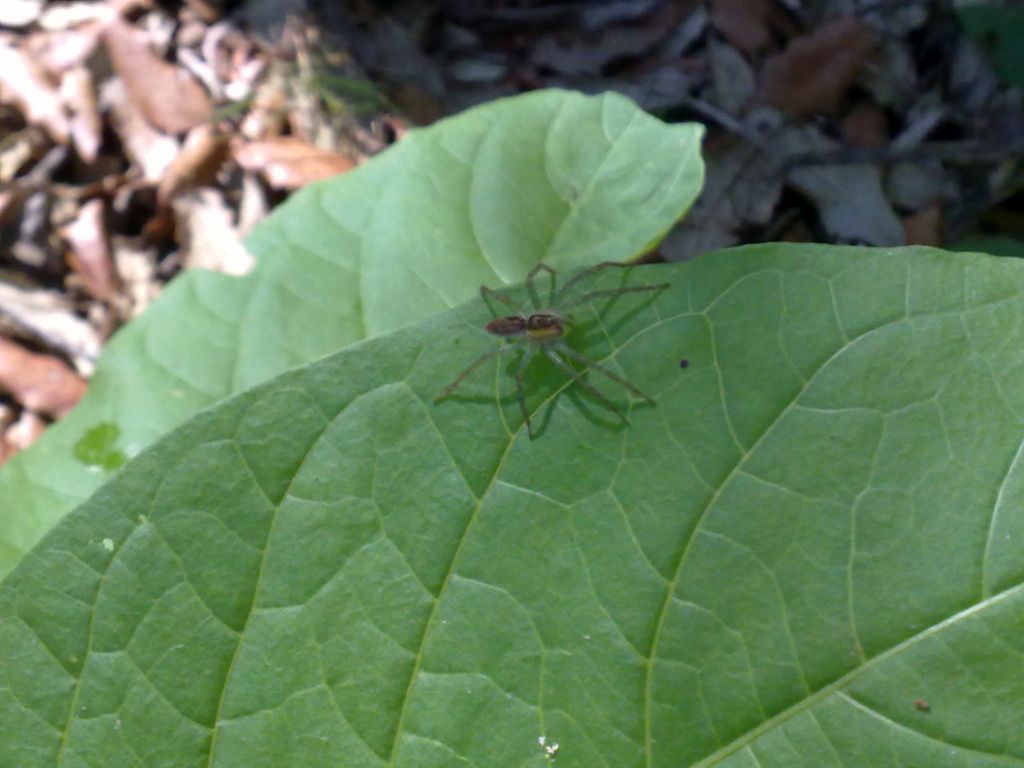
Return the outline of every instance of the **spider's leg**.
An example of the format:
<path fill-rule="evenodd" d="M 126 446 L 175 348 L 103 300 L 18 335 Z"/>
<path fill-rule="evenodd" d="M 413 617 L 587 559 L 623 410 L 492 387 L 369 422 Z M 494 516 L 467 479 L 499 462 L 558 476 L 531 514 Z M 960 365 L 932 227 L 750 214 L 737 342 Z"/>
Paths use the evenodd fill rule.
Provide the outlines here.
<path fill-rule="evenodd" d="M 623 268 L 632 268 L 635 264 L 607 261 L 605 261 L 581 271 L 569 278 L 558 293 L 553 299 L 552 304 L 554 304 L 554 299 L 561 299 L 568 295 L 569 291 L 576 283 L 593 275 L 605 269 L 614 267 Z"/>
<path fill-rule="evenodd" d="M 601 365 L 575 350 L 566 343 L 559 343 L 559 348 L 564 354 L 585 366 L 594 370 L 621 385 L 637 396 L 651 404 L 655 404 L 653 399 L 641 391 L 626 380 Z"/>
<path fill-rule="evenodd" d="M 458 376 L 434 398 L 434 402 L 436 403 L 448 396 L 473 372 L 489 360 L 514 346 L 509 344 L 504 344 L 496 348 L 488 351 L 484 353 L 458 374 Z"/>
<path fill-rule="evenodd" d="M 540 310 L 545 308 L 540 299 L 535 287 L 534 282 L 538 274 L 542 271 L 548 272 L 550 276 L 550 284 L 547 308 L 553 306 L 556 290 L 557 279 L 555 271 L 542 262 L 539 262 L 529 273 L 526 279 L 526 286 L 534 309 Z"/>
<path fill-rule="evenodd" d="M 558 368 L 572 377 L 576 384 L 592 395 L 620 418 L 627 425 L 628 421 L 616 405 L 582 377 L 582 375 L 568 363 L 551 347 L 544 347 L 544 353 Z M 563 352 L 568 349 L 567 345 L 559 345 Z"/>
<path fill-rule="evenodd" d="M 514 302 L 507 296 L 497 291 L 486 286 L 480 285 L 480 291 L 481 295 L 487 304 L 492 314 L 497 318 L 498 314 L 489 300 L 492 298 L 508 306 L 515 307 Z"/>
<path fill-rule="evenodd" d="M 626 293 L 661 290 L 670 286 L 667 282 L 662 284 L 637 286 L 630 286 L 611 289 L 606 289 L 589 292 L 575 299 L 562 307 L 562 311 L 567 311 L 579 305 L 600 297 L 611 296 L 615 296 Z"/>
<path fill-rule="evenodd" d="M 530 415 L 526 405 L 523 378 L 524 373 L 527 366 L 536 353 L 536 346 L 530 343 L 527 347 L 521 359 L 514 376 L 516 390 L 516 394 L 518 405 L 527 428 L 528 436 L 532 440 L 534 436 L 530 419 Z"/>

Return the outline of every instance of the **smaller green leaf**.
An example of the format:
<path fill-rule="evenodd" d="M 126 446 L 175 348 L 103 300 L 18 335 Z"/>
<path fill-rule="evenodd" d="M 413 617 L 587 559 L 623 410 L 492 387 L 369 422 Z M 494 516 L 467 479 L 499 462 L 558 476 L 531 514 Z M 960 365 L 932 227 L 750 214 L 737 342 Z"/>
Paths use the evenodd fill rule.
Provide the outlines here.
<path fill-rule="evenodd" d="M 520 280 L 540 258 L 560 269 L 632 258 L 657 241 L 688 208 L 701 187 L 700 125 L 665 125 L 615 93 L 593 98 L 562 91 L 542 91 L 486 105 L 419 131 L 357 170 L 298 192 L 253 234 L 248 244 L 260 258 L 254 271 L 242 279 L 197 271 L 176 278 L 147 312 L 116 335 L 107 346 L 85 397 L 72 413 L 0 470 L 0 575 L 6 572 L 49 526 L 86 497 L 105 479 L 121 454 L 130 457 L 199 410 L 296 365 L 307 363 L 362 339 L 420 321 L 475 296 L 480 286 Z M 105 453 L 97 424 L 120 430 L 115 453 Z"/>

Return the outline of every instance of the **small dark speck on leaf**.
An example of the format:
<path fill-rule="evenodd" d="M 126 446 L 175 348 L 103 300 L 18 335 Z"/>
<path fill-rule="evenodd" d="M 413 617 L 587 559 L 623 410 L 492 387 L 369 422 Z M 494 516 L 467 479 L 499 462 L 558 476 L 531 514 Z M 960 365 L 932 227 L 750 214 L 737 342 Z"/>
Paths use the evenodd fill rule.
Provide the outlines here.
<path fill-rule="evenodd" d="M 689 363 L 688 359 L 684 358 L 682 358 L 679 362 L 679 368 L 684 369 L 688 367 Z"/>
<path fill-rule="evenodd" d="M 926 712 L 930 711 L 931 707 L 929 702 L 923 699 L 918 698 L 913 702 L 915 707 L 919 711 Z"/>

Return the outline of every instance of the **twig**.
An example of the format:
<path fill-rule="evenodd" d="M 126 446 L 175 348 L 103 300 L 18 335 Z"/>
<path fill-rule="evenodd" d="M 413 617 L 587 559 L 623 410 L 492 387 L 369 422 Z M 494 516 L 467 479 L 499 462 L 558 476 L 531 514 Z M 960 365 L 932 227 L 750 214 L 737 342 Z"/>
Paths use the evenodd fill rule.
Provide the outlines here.
<path fill-rule="evenodd" d="M 784 170 L 807 165 L 888 164 L 934 160 L 967 163 L 996 162 L 1024 157 L 1024 139 L 1004 144 L 982 144 L 976 141 L 942 142 L 929 142 L 905 149 L 881 148 L 843 148 L 818 152 L 799 153 L 785 159 Z"/>

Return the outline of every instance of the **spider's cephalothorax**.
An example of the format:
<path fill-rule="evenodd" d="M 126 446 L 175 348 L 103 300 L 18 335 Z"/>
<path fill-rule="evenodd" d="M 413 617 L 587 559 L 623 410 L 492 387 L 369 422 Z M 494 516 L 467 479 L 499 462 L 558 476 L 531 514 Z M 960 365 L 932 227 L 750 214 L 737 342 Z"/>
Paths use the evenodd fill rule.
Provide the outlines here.
<path fill-rule="evenodd" d="M 483 354 L 467 367 L 435 398 L 436 402 L 451 394 L 472 372 L 492 358 L 509 349 L 522 348 L 523 354 L 515 373 L 517 401 L 530 437 L 534 437 L 525 399 L 522 376 L 528 364 L 539 351 L 580 386 L 617 415 L 624 422 L 628 422 L 617 406 L 583 378 L 581 374 L 569 361 L 574 361 L 611 379 L 646 401 L 653 403 L 652 399 L 624 379 L 573 349 L 565 339 L 569 309 L 596 298 L 616 296 L 625 293 L 665 289 L 668 284 L 632 286 L 590 291 L 570 299 L 570 292 L 578 282 L 604 269 L 612 267 L 625 268 L 633 265 L 611 262 L 605 262 L 577 273 L 558 290 L 555 271 L 540 263 L 527 275 L 526 286 L 533 312 L 526 314 L 497 316 L 484 326 L 487 331 L 509 342 Z M 548 301 L 543 305 L 535 285 L 535 280 L 540 271 L 547 271 L 551 277 Z M 514 303 L 507 296 L 481 285 L 481 293 L 485 300 L 492 298 L 510 306 Z"/>
<path fill-rule="evenodd" d="M 553 312 L 539 312 L 530 315 L 526 320 L 526 333 L 532 339 L 539 342 L 551 341 L 561 338 L 564 334 L 564 327 L 565 323 L 562 317 Z"/>

